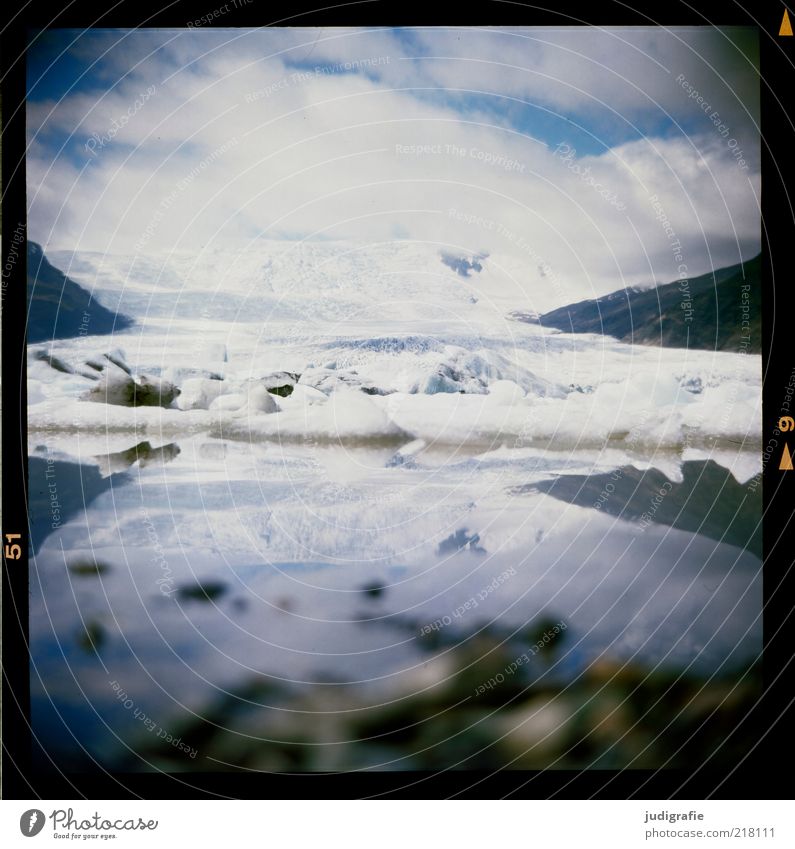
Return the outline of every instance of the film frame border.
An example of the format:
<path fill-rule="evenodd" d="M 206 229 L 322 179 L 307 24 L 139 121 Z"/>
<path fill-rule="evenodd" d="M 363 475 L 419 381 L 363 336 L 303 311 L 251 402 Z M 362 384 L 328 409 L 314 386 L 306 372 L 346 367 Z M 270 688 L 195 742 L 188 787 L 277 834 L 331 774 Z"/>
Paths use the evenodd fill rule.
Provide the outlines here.
<path fill-rule="evenodd" d="M 781 740 L 793 713 L 788 684 L 792 673 L 793 629 L 792 507 L 795 502 L 795 478 L 768 461 L 763 472 L 764 534 L 764 696 L 746 720 L 758 731 L 758 746 L 730 776 L 702 770 L 688 776 L 676 771 L 494 772 L 294 774 L 253 775 L 240 772 L 111 774 L 103 772 L 62 775 L 31 772 L 27 641 L 27 448 L 24 321 L 25 309 L 24 262 L 15 263 L 3 296 L 3 534 L 21 532 L 19 558 L 4 557 L 3 584 L 3 798 L 298 798 L 302 797 L 481 798 L 788 798 L 765 765 L 781 754 Z M 791 153 L 793 137 L 795 45 L 781 32 L 784 3 L 768 3 L 758 17 L 735 2 L 704 10 L 679 0 L 664 3 L 636 0 L 630 4 L 610 0 L 598 7 L 574 0 L 555 10 L 509 0 L 493 0 L 447 13 L 414 1 L 366 0 L 319 7 L 301 0 L 274 21 L 258 2 L 235 5 L 228 13 L 203 25 L 225 28 L 259 26 L 393 26 L 498 25 L 699 26 L 722 25 L 759 26 L 761 55 L 763 320 L 763 444 L 779 435 L 777 411 L 795 363 L 787 332 L 790 328 L 781 301 L 793 271 L 789 248 L 795 235 L 795 216 L 788 188 L 795 185 L 795 167 Z M 100 15 L 90 3 L 78 0 L 61 9 L 33 0 L 16 11 L 1 33 L 3 129 L 2 161 L 3 245 L 9 245 L 25 218 L 25 64 L 21 51 L 30 30 L 53 27 L 186 28 L 186 21 L 212 14 L 218 3 L 174 1 L 164 8 L 150 0 L 118 3 Z"/>

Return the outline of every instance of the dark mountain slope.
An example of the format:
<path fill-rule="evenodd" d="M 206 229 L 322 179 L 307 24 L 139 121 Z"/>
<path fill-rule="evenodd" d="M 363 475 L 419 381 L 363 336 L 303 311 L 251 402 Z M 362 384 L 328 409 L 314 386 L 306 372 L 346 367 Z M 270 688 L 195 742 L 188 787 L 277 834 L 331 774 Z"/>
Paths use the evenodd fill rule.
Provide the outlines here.
<path fill-rule="evenodd" d="M 49 263 L 39 245 L 28 241 L 27 254 L 27 297 L 28 309 L 27 342 L 34 343 L 54 339 L 72 338 L 81 335 L 97 335 L 120 331 L 130 326 L 133 322 L 125 316 L 113 313 L 95 301 L 87 291 Z"/>
<path fill-rule="evenodd" d="M 589 476 L 567 475 L 513 489 L 514 494 L 539 491 L 565 502 L 591 508 L 598 504 L 601 511 L 631 522 L 652 522 L 695 533 L 742 548 L 762 557 L 762 532 L 760 518 L 762 513 L 761 490 L 750 493 L 745 485 L 740 484 L 728 470 L 710 461 L 686 461 L 682 466 L 683 483 L 671 482 L 663 473 L 654 468 L 642 471 L 628 465 L 615 472 Z"/>
<path fill-rule="evenodd" d="M 647 290 L 622 289 L 596 300 L 588 300 L 560 308 L 540 316 L 539 321 L 543 326 L 575 333 L 603 333 L 629 343 L 652 344 L 674 347 L 757 353 L 761 352 L 761 255 L 747 262 L 684 281 L 676 281 Z"/>

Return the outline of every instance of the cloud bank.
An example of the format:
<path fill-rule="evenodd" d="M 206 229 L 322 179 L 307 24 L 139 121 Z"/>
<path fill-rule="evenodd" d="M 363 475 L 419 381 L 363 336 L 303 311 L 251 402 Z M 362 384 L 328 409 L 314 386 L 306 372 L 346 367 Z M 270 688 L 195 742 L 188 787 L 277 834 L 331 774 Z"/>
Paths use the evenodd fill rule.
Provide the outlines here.
<path fill-rule="evenodd" d="M 760 250 L 757 44 L 748 30 L 432 29 L 313 29 L 50 32 L 32 41 L 29 68 L 28 131 L 29 234 L 48 248 L 120 254 L 218 248 L 245 250 L 265 239 L 418 240 L 435 243 L 446 253 L 511 255 L 540 286 L 551 270 L 572 291 L 586 298 L 625 285 L 649 285 L 745 260 Z"/>

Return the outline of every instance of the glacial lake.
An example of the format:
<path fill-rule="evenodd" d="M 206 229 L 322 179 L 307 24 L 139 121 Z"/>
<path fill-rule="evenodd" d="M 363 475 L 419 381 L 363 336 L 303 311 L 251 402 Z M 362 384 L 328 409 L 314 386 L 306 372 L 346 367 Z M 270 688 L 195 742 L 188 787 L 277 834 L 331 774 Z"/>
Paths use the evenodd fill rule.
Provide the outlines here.
<path fill-rule="evenodd" d="M 484 707 L 499 689 L 517 698 L 576 687 L 592 669 L 642 670 L 671 680 L 744 681 L 761 653 L 760 495 L 711 460 L 680 464 L 680 474 L 616 463 L 610 449 L 557 451 L 499 446 L 479 452 L 452 447 L 331 445 L 220 440 L 201 435 L 165 440 L 31 433 L 30 481 L 32 525 L 30 614 L 32 715 L 44 768 L 145 770 L 302 769 L 401 769 L 503 765 L 512 759 L 503 751 L 483 755 L 483 742 L 499 737 L 493 707 Z M 629 756 L 585 752 L 584 765 L 622 765 Z M 383 720 L 388 731 L 369 728 L 370 718 L 398 705 L 408 710 Z M 554 765 L 554 756 L 542 750 L 528 765 Z M 393 725 L 426 730 L 394 738 Z M 53 529 L 52 492 L 57 493 L 57 527 Z"/>

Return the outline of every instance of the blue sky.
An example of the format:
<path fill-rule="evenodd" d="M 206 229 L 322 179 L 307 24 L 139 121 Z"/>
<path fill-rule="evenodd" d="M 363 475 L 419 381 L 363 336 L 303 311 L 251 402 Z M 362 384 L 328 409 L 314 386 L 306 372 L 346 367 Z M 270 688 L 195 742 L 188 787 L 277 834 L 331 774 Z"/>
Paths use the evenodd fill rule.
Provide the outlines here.
<path fill-rule="evenodd" d="M 699 133 L 701 113 L 684 101 L 671 111 L 653 106 L 651 92 L 645 105 L 642 91 L 636 92 L 638 107 L 629 115 L 595 103 L 587 110 L 555 106 L 553 90 L 545 96 L 527 97 L 500 91 L 500 86 L 462 83 L 460 92 L 451 85 L 439 85 L 430 74 L 422 81 L 422 64 L 430 54 L 428 30 L 394 30 L 388 31 L 403 53 L 394 60 L 412 62 L 415 72 L 415 96 L 432 103 L 455 107 L 463 114 L 474 112 L 509 121 L 515 129 L 551 144 L 566 141 L 583 153 L 600 154 L 607 148 L 643 137 Z M 82 92 L 98 93 L 136 73 L 119 65 L 119 54 L 128 55 L 135 42 L 141 42 L 139 57 L 149 53 L 168 55 L 170 44 L 192 40 L 197 43 L 197 54 L 209 49 L 224 50 L 210 31 L 113 31 L 52 30 L 33 34 L 28 59 L 28 95 L 31 102 L 53 101 Z M 697 30 L 695 40 L 686 31 L 668 39 L 672 53 L 680 52 L 676 65 L 695 65 L 699 75 L 708 72 L 708 64 L 714 65 L 712 97 L 723 104 L 730 125 L 744 125 L 758 119 L 758 94 L 754 97 L 754 69 L 758 69 L 758 40 L 754 31 L 737 29 L 720 34 Z M 313 71 L 323 51 L 316 53 L 311 45 L 284 55 L 286 69 Z M 325 73 L 344 75 L 357 74 L 375 81 L 385 75 L 383 66 L 352 71 L 330 68 Z M 694 63 L 687 44 L 692 40 L 697 51 L 708 44 L 713 52 Z M 619 74 L 624 60 L 620 50 L 608 69 Z M 650 59 L 647 64 L 657 77 L 664 78 L 664 71 Z M 351 44 L 350 59 L 360 57 L 361 45 Z M 623 46 L 623 55 L 637 58 L 638 50 Z M 454 37 L 459 44 L 466 41 L 467 33 L 459 31 Z M 743 91 L 735 82 L 745 77 Z M 545 42 L 554 37 L 541 31 Z M 212 41 L 217 45 L 201 45 L 202 41 Z"/>
<path fill-rule="evenodd" d="M 422 233 L 451 239 L 451 226 L 441 226 L 440 209 L 459 205 L 483 210 L 512 234 L 517 227 L 547 244 L 551 238 L 572 267 L 584 264 L 570 246 L 590 234 L 594 259 L 611 268 L 620 262 L 619 232 L 627 233 L 627 215 L 640 233 L 628 250 L 638 257 L 636 274 L 656 276 L 655 264 L 671 265 L 667 240 L 650 210 L 649 196 L 665 197 L 682 233 L 693 234 L 689 250 L 699 268 L 715 263 L 710 239 L 721 258 L 736 260 L 759 247 L 757 33 L 743 30 L 421 28 L 415 29 L 138 30 L 54 31 L 31 35 L 28 70 L 29 181 L 32 233 L 58 247 L 110 250 L 165 249 L 174 244 L 202 244 L 212 237 L 245 240 L 258 233 L 264 237 L 417 238 Z M 190 216 L 182 228 L 160 219 L 151 235 L 153 211 L 196 166 L 202 169 L 201 179 L 170 202 L 168 219 Z M 574 153 L 566 166 L 554 152 L 563 143 Z M 727 131 L 722 136 L 708 115 L 716 110 Z M 493 248 L 492 233 L 480 233 L 483 248 Z M 217 151 L 234 138 L 235 156 Z M 490 162 L 520 162 L 513 171 Z M 428 150 L 414 155 L 400 152 L 415 146 Z M 467 150 L 463 158 L 448 154 L 451 148 Z M 692 91 L 710 106 L 702 109 Z"/>

